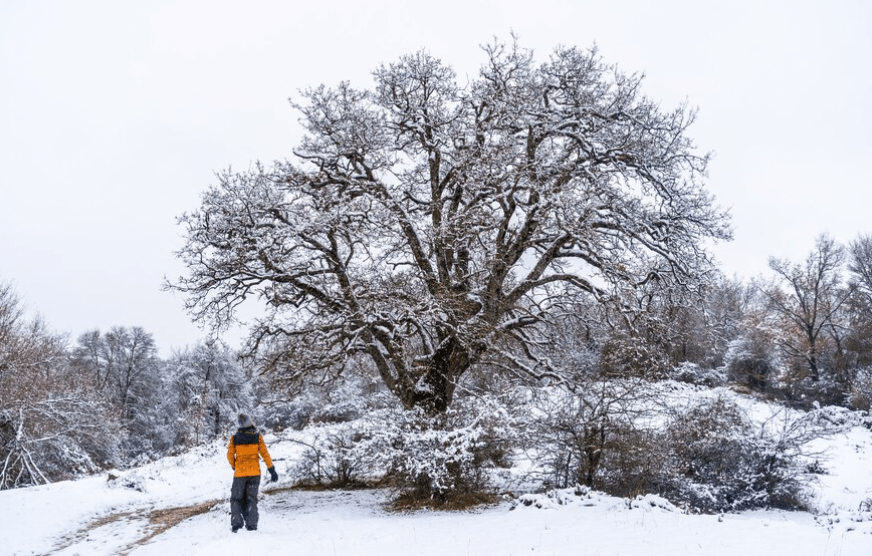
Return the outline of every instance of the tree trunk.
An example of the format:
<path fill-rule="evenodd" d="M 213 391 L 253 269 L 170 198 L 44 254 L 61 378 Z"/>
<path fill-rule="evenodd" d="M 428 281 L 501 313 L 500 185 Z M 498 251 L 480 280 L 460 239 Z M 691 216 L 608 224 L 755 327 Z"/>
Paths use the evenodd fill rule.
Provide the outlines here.
<path fill-rule="evenodd" d="M 473 363 L 475 354 L 472 348 L 464 345 L 454 337 L 447 340 L 434 354 L 412 396 L 412 406 L 422 406 L 427 412 L 432 414 L 445 412 L 452 402 L 458 379 Z"/>

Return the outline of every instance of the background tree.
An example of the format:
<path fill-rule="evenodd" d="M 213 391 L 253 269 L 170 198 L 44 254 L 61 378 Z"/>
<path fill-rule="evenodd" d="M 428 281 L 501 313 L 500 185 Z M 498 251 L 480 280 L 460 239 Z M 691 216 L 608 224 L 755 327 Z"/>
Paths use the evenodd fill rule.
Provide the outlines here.
<path fill-rule="evenodd" d="M 816 240 L 814 249 L 801 264 L 770 257 L 769 266 L 775 273 L 775 281 L 761 290 L 767 301 L 769 309 L 781 318 L 784 333 L 779 340 L 779 345 L 788 359 L 801 362 L 808 372 L 798 374 L 800 379 L 806 376 L 813 382 L 817 382 L 821 377 L 823 366 L 827 364 L 832 378 L 839 378 L 836 373 L 842 370 L 838 360 L 841 354 L 846 325 L 844 318 L 846 305 L 851 296 L 851 289 L 843 286 L 841 272 L 845 259 L 845 250 L 830 237 L 821 234 Z"/>
<path fill-rule="evenodd" d="M 753 307 L 757 289 L 746 284 L 736 277 L 730 278 L 720 276 L 707 286 L 704 298 L 701 314 L 704 325 L 697 328 L 705 331 L 705 348 L 701 348 L 704 364 L 710 368 L 718 368 L 724 364 L 726 354 L 731 343 L 741 336 L 744 323 Z"/>
<path fill-rule="evenodd" d="M 158 358 L 156 346 L 152 335 L 140 327 L 113 326 L 105 335 L 96 330 L 81 335 L 71 355 L 71 363 L 83 377 L 88 377 L 94 387 L 105 399 L 109 407 L 104 417 L 119 426 L 120 448 L 124 458 L 133 458 L 144 455 L 153 457 L 163 450 L 167 450 L 174 446 L 171 431 L 172 427 L 167 426 L 167 419 L 172 418 L 164 413 L 165 377 L 164 362 Z"/>
<path fill-rule="evenodd" d="M 191 447 L 213 439 L 225 431 L 227 424 L 232 422 L 232 416 L 240 411 L 251 411 L 253 400 L 251 389 L 240 362 L 225 343 L 209 340 L 175 354 L 167 362 L 167 378 L 163 400 L 164 410 L 170 418 L 174 432 L 174 441 L 177 445 Z"/>
<path fill-rule="evenodd" d="M 689 290 L 680 284 L 662 284 L 656 281 L 624 289 L 622 307 L 631 307 L 633 312 L 619 311 L 608 307 L 602 319 L 610 326 L 609 338 L 603 348 L 601 365 L 606 374 L 615 377 L 631 375 L 653 379 L 665 377 L 671 368 L 683 362 L 698 363 L 704 357 L 706 326 L 703 303 L 710 284 L 719 278 L 713 271 L 707 275 L 697 290 Z"/>
<path fill-rule="evenodd" d="M 152 335 L 140 327 L 128 327 L 114 326 L 104 336 L 97 330 L 87 332 L 79 337 L 77 348 L 73 351 L 74 364 L 92 378 L 95 388 L 108 394 L 120 412 L 122 420 L 131 421 L 135 416 L 137 409 L 147 405 L 146 400 L 159 381 L 157 369 L 159 365 L 155 343 Z"/>
<path fill-rule="evenodd" d="M 848 261 L 849 281 L 853 294 L 849 302 L 850 324 L 850 331 L 846 342 L 848 351 L 852 354 L 852 362 L 855 367 L 872 367 L 872 235 L 861 235 L 850 244 L 848 250 Z"/>
<path fill-rule="evenodd" d="M 848 251 L 849 260 L 848 263 L 848 269 L 851 274 L 853 284 L 858 298 L 860 298 L 867 309 L 872 313 L 872 235 L 861 235 L 856 239 L 850 243 Z"/>
<path fill-rule="evenodd" d="M 869 410 L 872 406 L 872 235 L 861 235 L 848 245 L 848 259 L 849 283 L 854 293 L 848 303 L 848 312 L 849 328 L 845 341 L 847 356 L 850 366 L 850 391 L 847 397 L 849 405 L 857 409 Z"/>
<path fill-rule="evenodd" d="M 25 319 L 24 308 L 9 284 L 0 284 L 0 393 L 0 477 L 0 489 L 34 485 L 93 471 L 114 461 L 116 444 L 111 433 L 111 424 L 103 419 L 105 407 L 100 399 L 67 365 L 66 345 L 64 337 L 51 332 L 41 319 Z"/>
<path fill-rule="evenodd" d="M 268 309 L 252 328 L 249 347 L 269 371 L 301 377 L 314 372 L 337 372 L 354 357 L 370 358 L 387 387 L 408 407 L 420 406 L 439 413 L 450 405 L 458 380 L 472 366 L 492 359 L 530 377 L 563 379 L 536 348 L 549 319 L 571 294 L 582 293 L 616 310 L 631 327 L 635 307 L 623 302 L 626 289 L 669 287 L 695 297 L 712 264 L 702 245 L 708 238 L 729 239 L 727 215 L 717 209 L 703 185 L 708 157 L 697 153 L 686 133 L 695 116 L 685 105 L 666 112 L 640 92 L 642 79 L 604 64 L 595 51 L 558 47 L 546 62 L 534 63 L 532 53 L 512 43 L 485 46 L 486 61 L 476 79 L 461 87 L 452 69 L 423 51 L 374 70 L 375 88 L 356 90 L 347 83 L 303 91 L 304 102 L 295 106 L 308 133 L 297 150 L 298 166 L 287 161 L 241 173 L 225 172 L 203 196 L 201 208 L 179 219 L 187 227 L 187 242 L 179 254 L 189 272 L 168 286 L 187 294 L 187 307 L 195 318 L 220 327 L 230 323 L 239 304 L 256 295 Z"/>

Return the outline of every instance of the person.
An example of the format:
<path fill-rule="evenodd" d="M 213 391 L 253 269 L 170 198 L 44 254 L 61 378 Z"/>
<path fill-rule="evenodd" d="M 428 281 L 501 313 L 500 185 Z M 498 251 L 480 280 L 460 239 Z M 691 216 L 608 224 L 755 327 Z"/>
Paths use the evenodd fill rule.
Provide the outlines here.
<path fill-rule="evenodd" d="M 257 430 L 250 416 L 246 414 L 239 414 L 237 420 L 238 430 L 230 439 L 227 454 L 227 458 L 234 472 L 230 501 L 231 505 L 231 529 L 234 534 L 243 526 L 250 531 L 257 530 L 259 514 L 257 506 L 260 481 L 260 467 L 259 456 L 265 461 L 273 483 L 279 479 L 262 436 Z"/>

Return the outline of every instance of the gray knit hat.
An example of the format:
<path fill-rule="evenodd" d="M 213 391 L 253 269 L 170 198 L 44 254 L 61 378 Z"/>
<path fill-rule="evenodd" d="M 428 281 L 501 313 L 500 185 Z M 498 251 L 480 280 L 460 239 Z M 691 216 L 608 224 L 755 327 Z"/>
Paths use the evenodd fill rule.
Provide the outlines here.
<path fill-rule="evenodd" d="M 244 413 L 239 413 L 237 420 L 239 428 L 245 428 L 255 426 L 250 416 Z"/>

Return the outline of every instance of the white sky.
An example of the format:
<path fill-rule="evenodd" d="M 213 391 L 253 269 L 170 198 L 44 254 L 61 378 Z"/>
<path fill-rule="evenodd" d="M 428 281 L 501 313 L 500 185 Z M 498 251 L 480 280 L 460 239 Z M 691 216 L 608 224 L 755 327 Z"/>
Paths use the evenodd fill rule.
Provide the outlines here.
<path fill-rule="evenodd" d="M 719 203 L 732 211 L 736 240 L 714 249 L 726 274 L 750 277 L 765 272 L 768 255 L 801 259 L 812 247 L 815 236 L 826 231 L 842 243 L 871 232 L 872 183 L 867 170 L 872 155 L 872 2 L 861 0 L 798 1 L 515 1 L 444 0 L 426 3 L 392 0 L 299 2 L 261 1 L 55 1 L 1 0 L 0 5 L 0 281 L 11 282 L 28 307 L 73 340 L 88 329 L 140 325 L 153 334 L 163 355 L 205 336 L 189 320 L 177 295 L 160 291 L 161 280 L 184 272 L 172 253 L 183 245 L 175 217 L 196 207 L 215 170 L 286 158 L 299 137 L 295 115 L 286 100 L 302 88 L 346 80 L 359 87 L 368 87 L 372 68 L 424 47 L 463 74 L 474 75 L 483 58 L 478 45 L 514 32 L 543 58 L 558 44 L 586 47 L 596 42 L 604 59 L 628 72 L 645 72 L 644 92 L 668 109 L 685 99 L 701 110 L 691 133 L 701 150 L 715 152 L 709 184 Z"/>

